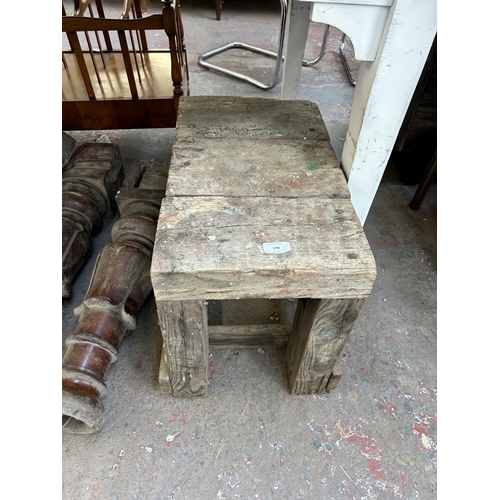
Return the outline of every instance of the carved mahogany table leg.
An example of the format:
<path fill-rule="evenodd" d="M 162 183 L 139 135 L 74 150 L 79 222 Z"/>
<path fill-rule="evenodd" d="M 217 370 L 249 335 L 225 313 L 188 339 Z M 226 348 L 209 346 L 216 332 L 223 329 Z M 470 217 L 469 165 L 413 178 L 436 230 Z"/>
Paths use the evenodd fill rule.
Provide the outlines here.
<path fill-rule="evenodd" d="M 62 399 L 63 431 L 84 434 L 96 432 L 102 427 L 104 420 L 104 409 L 100 399 L 106 394 L 105 378 L 109 367 L 117 358 L 120 344 L 126 332 L 135 329 L 137 313 L 152 289 L 150 274 L 151 260 L 161 199 L 166 181 L 166 173 L 152 176 L 155 184 L 164 184 L 162 189 L 152 189 L 145 175 L 140 180 L 147 180 L 138 188 L 134 187 L 137 182 L 137 169 L 133 170 L 126 180 L 125 187 L 116 194 L 121 217 L 113 226 L 111 234 L 112 241 L 98 255 L 88 291 L 82 304 L 74 310 L 78 321 L 76 329 L 66 341 L 67 350 L 62 363 L 62 375 L 63 395 Z"/>
<path fill-rule="evenodd" d="M 116 212 L 116 203 L 114 198 L 123 180 L 123 167 L 118 147 L 112 144 L 88 143 L 81 146 L 74 152 L 62 174 L 62 295 L 65 299 L 70 296 L 73 281 L 92 252 L 92 238 L 101 230 L 104 217 L 113 218 Z"/>

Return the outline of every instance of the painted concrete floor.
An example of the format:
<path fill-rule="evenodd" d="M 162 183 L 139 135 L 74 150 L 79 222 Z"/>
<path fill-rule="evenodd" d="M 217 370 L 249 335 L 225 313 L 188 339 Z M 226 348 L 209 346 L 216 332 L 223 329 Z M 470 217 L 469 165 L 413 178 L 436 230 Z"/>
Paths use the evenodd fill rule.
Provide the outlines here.
<path fill-rule="evenodd" d="M 62 499 L 67 500 L 99 499 L 128 500 L 242 499 L 434 499 L 437 495 L 437 296 L 437 185 L 433 185 L 418 212 L 408 208 L 416 188 L 402 185 L 393 165 L 389 165 L 364 227 L 379 270 L 372 294 L 366 301 L 345 347 L 342 378 L 336 390 L 326 395 L 290 396 L 286 389 L 282 351 L 270 349 L 212 350 L 210 356 L 210 384 L 207 399 L 179 400 L 159 393 L 158 374 L 162 341 L 152 294 L 138 315 L 138 327 L 123 339 L 118 360 L 111 366 L 107 378 L 108 392 L 103 400 L 107 419 L 101 431 L 93 435 L 62 435 Z M 190 66 L 191 95 L 234 95 L 279 98 L 280 86 L 267 92 L 198 67 L 197 54 L 236 40 L 275 50 L 279 25 L 279 6 L 225 2 L 220 23 L 210 2 L 183 2 L 183 15 Z M 335 152 L 340 158 L 353 92 L 337 54 L 341 34 L 333 29 L 326 56 L 318 65 L 303 70 L 298 98 L 315 101 L 321 109 Z M 171 130 L 137 130 L 131 131 L 70 132 L 79 142 L 110 141 L 119 145 L 126 171 L 137 160 L 160 159 L 167 167 L 175 131 Z M 83 300 L 98 251 L 110 242 L 111 219 L 94 240 L 94 253 L 75 282 L 72 297 L 62 305 L 62 344 L 77 326 L 72 312 Z M 250 70 L 263 79 L 272 73 L 274 61 L 247 54 L 222 58 L 224 64 Z M 312 24 L 306 58 L 313 58 L 318 52 L 323 32 L 322 26 Z"/>

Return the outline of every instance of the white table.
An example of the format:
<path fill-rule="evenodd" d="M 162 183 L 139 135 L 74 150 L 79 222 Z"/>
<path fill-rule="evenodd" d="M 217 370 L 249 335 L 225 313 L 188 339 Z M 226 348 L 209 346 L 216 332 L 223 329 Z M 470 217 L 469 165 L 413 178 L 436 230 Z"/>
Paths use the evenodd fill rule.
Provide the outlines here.
<path fill-rule="evenodd" d="M 364 223 L 384 172 L 400 128 L 437 31 L 436 0 L 290 0 L 286 25 L 282 87 L 281 99 L 297 99 L 302 63 L 310 21 L 333 25 L 348 35 L 353 45 L 355 58 L 361 62 L 352 104 L 350 120 L 341 158 L 341 163 L 347 177 L 353 205 L 362 224 Z"/>

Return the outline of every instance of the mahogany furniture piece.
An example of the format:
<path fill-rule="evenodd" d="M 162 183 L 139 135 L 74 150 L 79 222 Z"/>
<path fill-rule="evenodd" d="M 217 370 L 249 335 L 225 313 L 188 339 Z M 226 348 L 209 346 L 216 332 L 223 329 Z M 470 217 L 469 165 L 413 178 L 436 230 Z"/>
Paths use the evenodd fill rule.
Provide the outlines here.
<path fill-rule="evenodd" d="M 110 365 L 117 360 L 120 343 L 127 332 L 136 328 L 136 315 L 151 291 L 150 266 L 160 204 L 165 190 L 167 171 L 156 169 L 147 162 L 140 162 L 135 164 L 125 178 L 123 185 L 116 197 L 120 218 L 113 226 L 111 234 L 112 241 L 98 255 L 89 287 L 83 303 L 74 310 L 78 321 L 75 331 L 66 339 L 67 349 L 62 362 L 62 425 L 64 433 L 89 434 L 100 430 L 104 422 L 104 407 L 100 399 L 106 394 L 105 378 Z"/>
<path fill-rule="evenodd" d="M 70 297 L 73 282 L 81 269 L 92 253 L 92 238 L 99 233 L 103 224 L 103 219 L 110 219 L 115 216 L 117 209 L 115 198 L 116 194 L 124 179 L 123 165 L 118 145 L 103 143 L 86 143 L 79 146 L 73 153 L 62 173 L 62 298 Z"/>
<path fill-rule="evenodd" d="M 152 259 L 151 276 L 164 343 L 159 376 L 161 389 L 177 397 L 194 397 L 207 395 L 209 350 L 215 328 L 207 323 L 207 302 L 239 299 L 244 307 L 245 299 L 298 299 L 293 323 L 285 333 L 273 324 L 250 327 L 216 326 L 218 344 L 256 346 L 255 336 L 265 345 L 285 346 L 289 390 L 291 394 L 321 393 L 335 388 L 341 376 L 340 354 L 365 299 L 371 292 L 376 273 L 375 262 L 361 224 L 354 210 L 345 178 L 330 143 L 330 139 L 317 105 L 308 101 L 283 101 L 271 99 L 196 96 L 180 100 L 178 120 L 165 197 L 162 201 Z"/>
<path fill-rule="evenodd" d="M 123 14 L 117 19 L 106 18 L 101 0 L 95 1 L 99 17 L 94 17 L 90 5 L 88 10 L 92 15 L 85 15 L 89 1 L 80 0 L 79 7 L 73 14 L 68 16 L 63 6 L 62 28 L 63 45 L 62 94 L 62 129 L 67 131 L 144 128 L 170 128 L 175 127 L 179 97 L 185 94 L 189 95 L 187 59 L 179 0 L 162 0 L 163 6 L 161 13 L 142 16 L 140 0 L 125 0 Z"/>
<path fill-rule="evenodd" d="M 216 20 L 220 20 L 221 18 L 222 4 L 223 6 L 223 0 L 214 0 L 216 17 Z"/>

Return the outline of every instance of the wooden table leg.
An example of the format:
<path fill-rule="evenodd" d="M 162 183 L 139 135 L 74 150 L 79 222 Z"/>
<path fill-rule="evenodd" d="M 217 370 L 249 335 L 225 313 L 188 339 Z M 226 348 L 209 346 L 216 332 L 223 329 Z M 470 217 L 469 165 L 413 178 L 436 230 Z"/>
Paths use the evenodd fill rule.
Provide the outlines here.
<path fill-rule="evenodd" d="M 207 309 L 205 301 L 157 301 L 157 309 L 164 343 L 159 377 L 160 386 L 163 392 L 171 392 L 167 389 L 170 385 L 172 397 L 195 397 L 206 396 L 208 383 L 208 358 L 209 354 Z"/>
<path fill-rule="evenodd" d="M 307 394 L 328 392 L 336 387 L 341 375 L 339 357 L 365 299 L 301 299 L 298 303 L 293 326 L 286 352 L 286 361 L 290 394 Z"/>
<path fill-rule="evenodd" d="M 216 20 L 220 20 L 221 18 L 221 12 L 222 8 L 223 0 L 215 0 L 215 4 Z"/>

